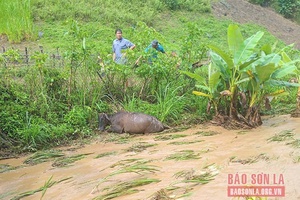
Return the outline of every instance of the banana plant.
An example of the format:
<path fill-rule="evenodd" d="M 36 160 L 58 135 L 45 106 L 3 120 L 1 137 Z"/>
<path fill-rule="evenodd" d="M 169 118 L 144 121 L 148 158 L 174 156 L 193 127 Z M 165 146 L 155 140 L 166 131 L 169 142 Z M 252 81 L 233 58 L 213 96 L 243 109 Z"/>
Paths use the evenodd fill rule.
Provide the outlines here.
<path fill-rule="evenodd" d="M 282 89 L 268 94 L 265 88 L 268 86 L 279 86 L 286 87 L 295 86 L 299 87 L 299 84 L 281 80 L 286 76 L 295 73 L 296 68 L 295 61 L 288 59 L 288 56 L 282 51 L 274 53 L 270 45 L 265 45 L 260 48 L 257 47 L 261 38 L 263 37 L 264 33 L 260 31 L 244 40 L 238 25 L 229 25 L 228 32 L 228 52 L 223 51 L 218 47 L 210 45 L 211 52 L 210 53 L 211 62 L 208 68 L 208 81 L 192 73 L 183 72 L 187 75 L 197 80 L 201 85 L 197 87 L 208 93 L 193 91 L 194 94 L 208 97 L 215 105 L 222 96 L 228 96 L 221 99 L 228 103 L 223 104 L 226 108 L 222 110 L 229 110 L 228 114 L 225 112 L 229 119 L 240 124 L 250 127 L 256 127 L 262 124 L 259 111 L 262 103 L 266 97 L 283 95 L 288 92 Z M 215 106 L 215 114 L 218 115 L 220 111 L 218 106 Z"/>
<path fill-rule="evenodd" d="M 283 51 L 281 51 L 282 59 L 283 57 L 281 64 L 287 66 L 288 66 L 281 70 L 281 74 L 290 72 L 292 70 L 295 72 L 294 76 L 296 77 L 289 81 L 291 81 L 292 82 L 284 83 L 289 85 L 291 84 L 296 86 L 296 88 L 298 84 L 295 83 L 300 83 L 300 58 L 293 60 Z M 300 86 L 298 86 L 296 98 L 297 106 L 296 104 L 296 109 L 292 114 L 293 117 L 300 117 Z M 290 69 L 291 67 L 292 69 Z M 277 73 L 276 75 L 278 75 Z"/>
<path fill-rule="evenodd" d="M 230 25 L 228 29 L 228 35 L 229 55 L 215 47 L 211 46 L 211 49 L 217 53 L 223 60 L 226 64 L 221 66 L 219 61 L 217 65 L 215 65 L 222 73 L 226 83 L 228 84 L 231 95 L 230 102 L 230 112 L 229 117 L 235 120 L 241 121 L 251 127 L 256 127 L 262 124 L 259 112 L 261 104 L 267 96 L 276 96 L 288 93 L 282 89 L 267 95 L 266 87 L 271 86 L 281 86 L 286 87 L 299 85 L 295 83 L 290 83 L 281 79 L 286 76 L 295 73 L 296 68 L 295 63 L 296 62 L 288 58 L 287 54 L 283 51 L 279 53 L 273 53 L 271 46 L 267 45 L 263 46 L 261 49 L 257 49 L 259 42 L 263 35 L 263 32 L 258 32 L 245 40 L 243 38 L 237 25 Z M 248 105 L 244 105 L 240 106 L 239 103 L 242 99 L 241 96 L 245 98 Z M 241 93 L 242 94 L 238 100 L 238 98 Z M 212 55 L 212 61 L 214 58 Z"/>
<path fill-rule="evenodd" d="M 201 90 L 202 91 L 193 91 L 193 95 L 194 94 L 198 96 L 207 97 L 209 100 L 207 107 L 207 112 L 209 112 L 212 105 L 217 116 L 219 111 L 218 112 L 219 101 L 220 99 L 218 93 L 218 85 L 219 87 L 221 81 L 220 77 L 221 73 L 219 71 L 213 70 L 212 66 L 213 65 L 209 64 L 208 69 L 208 76 L 207 80 L 203 77 L 196 73 L 194 73 L 186 71 L 182 71 L 180 72 L 196 80 L 197 82 L 198 83 L 194 86 L 197 88 Z"/>

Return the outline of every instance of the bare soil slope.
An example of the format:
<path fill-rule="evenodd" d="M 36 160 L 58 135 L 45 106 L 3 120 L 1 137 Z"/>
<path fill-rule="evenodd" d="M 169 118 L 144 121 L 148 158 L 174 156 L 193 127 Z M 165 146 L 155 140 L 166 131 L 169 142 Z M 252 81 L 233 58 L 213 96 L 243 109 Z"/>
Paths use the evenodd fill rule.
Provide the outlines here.
<path fill-rule="evenodd" d="M 297 48 L 300 49 L 300 25 L 289 20 L 278 14 L 273 10 L 256 5 L 254 5 L 245 0 L 221 0 L 221 1 L 213 4 L 212 10 L 215 16 L 219 18 L 223 18 L 230 19 L 237 22 L 242 23 L 253 23 L 258 24 L 266 28 L 271 33 L 279 38 L 283 41 L 288 45 L 294 43 Z"/>

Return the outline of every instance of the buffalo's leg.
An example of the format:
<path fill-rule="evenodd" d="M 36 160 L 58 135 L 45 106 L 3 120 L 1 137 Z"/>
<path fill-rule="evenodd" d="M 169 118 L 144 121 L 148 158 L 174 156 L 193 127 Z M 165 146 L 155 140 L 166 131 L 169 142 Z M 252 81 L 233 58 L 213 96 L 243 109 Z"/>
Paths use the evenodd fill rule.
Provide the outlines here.
<path fill-rule="evenodd" d="M 119 134 L 123 133 L 124 130 L 123 127 L 122 127 L 119 125 L 113 125 L 110 127 L 110 131 L 112 132 L 121 133 Z"/>

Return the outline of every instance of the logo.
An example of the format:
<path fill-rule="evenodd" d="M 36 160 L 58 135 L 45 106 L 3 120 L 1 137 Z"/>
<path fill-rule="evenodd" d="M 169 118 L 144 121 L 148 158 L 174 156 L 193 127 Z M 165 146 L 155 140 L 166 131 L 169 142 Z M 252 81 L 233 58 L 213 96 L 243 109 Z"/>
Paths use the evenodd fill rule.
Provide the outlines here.
<path fill-rule="evenodd" d="M 284 177 L 283 174 L 267 174 L 263 173 L 257 174 L 241 174 L 238 173 L 234 174 L 228 174 L 227 184 L 228 182 L 227 193 L 228 197 L 252 197 L 250 196 L 257 197 L 284 197 L 285 195 Z"/>

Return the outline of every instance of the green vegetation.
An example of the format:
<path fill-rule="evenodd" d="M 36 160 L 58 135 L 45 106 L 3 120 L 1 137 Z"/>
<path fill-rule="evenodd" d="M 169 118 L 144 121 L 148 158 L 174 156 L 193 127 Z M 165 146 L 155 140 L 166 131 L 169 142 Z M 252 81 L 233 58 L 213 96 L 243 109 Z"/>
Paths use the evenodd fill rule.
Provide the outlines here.
<path fill-rule="evenodd" d="M 108 142 L 113 142 L 117 144 L 122 144 L 129 143 L 129 142 L 133 137 L 132 135 L 128 134 L 124 133 L 126 134 L 116 134 L 112 133 L 104 136 L 101 136 L 103 142 L 107 143 Z"/>
<path fill-rule="evenodd" d="M 195 188 L 196 185 L 202 184 L 206 184 L 213 180 L 215 176 L 219 173 L 214 164 L 212 164 L 207 166 L 203 167 L 200 173 L 198 173 L 193 169 L 180 171 L 175 174 L 174 175 L 175 178 L 179 180 L 171 184 L 169 187 L 161 189 L 152 195 L 151 196 L 151 200 L 163 200 L 180 199 L 182 198 L 191 196 L 192 192 Z"/>
<path fill-rule="evenodd" d="M 139 192 L 139 190 L 135 188 L 137 187 L 154 183 L 160 182 L 160 180 L 156 179 L 142 178 L 131 181 L 118 183 L 118 184 L 111 186 L 108 187 L 103 189 L 104 191 L 108 191 L 106 193 L 102 195 L 95 198 L 94 199 L 94 200 L 98 200 L 111 199 L 122 196 Z"/>
<path fill-rule="evenodd" d="M 265 7 L 270 7 L 275 8 L 276 11 L 282 15 L 287 18 L 295 19 L 299 24 L 300 22 L 300 17 L 299 13 L 300 9 L 300 4 L 299 0 L 248 0 L 252 3 L 258 4 Z"/>
<path fill-rule="evenodd" d="M 0 164 L 0 173 L 3 173 L 8 171 L 15 170 L 19 168 L 23 167 L 25 166 L 20 165 L 22 166 L 11 166 L 7 164 Z"/>
<path fill-rule="evenodd" d="M 207 136 L 211 136 L 215 135 L 220 134 L 219 132 L 215 131 L 201 131 L 194 133 L 197 135 Z"/>
<path fill-rule="evenodd" d="M 237 25 L 229 25 L 228 30 L 228 46 L 229 52 L 224 51 L 218 47 L 210 45 L 210 50 L 211 62 L 207 70 L 207 79 L 196 73 L 192 73 L 188 71 L 182 71 L 182 73 L 187 75 L 197 81 L 196 86 L 200 91 L 192 91 L 196 95 L 208 98 L 207 111 L 214 109 L 215 119 L 219 124 L 223 125 L 227 128 L 251 128 L 259 126 L 262 124 L 261 116 L 260 112 L 261 106 L 264 102 L 266 107 L 270 107 L 269 99 L 282 95 L 286 95 L 289 91 L 289 87 L 299 87 L 300 85 L 296 83 L 290 83 L 282 78 L 297 74 L 297 64 L 300 60 L 292 60 L 286 53 L 284 48 L 278 52 L 273 49 L 271 45 L 267 45 L 257 48 L 258 44 L 264 33 L 260 31 L 246 39 L 244 39 L 240 29 Z M 274 87 L 280 87 L 279 90 L 272 92 L 267 89 Z"/>
<path fill-rule="evenodd" d="M 134 143 L 132 146 L 125 150 L 128 152 L 141 152 L 145 150 L 150 147 L 156 146 L 158 144 L 152 143 L 152 144 L 144 142 L 137 142 L 139 143 Z"/>
<path fill-rule="evenodd" d="M 257 162 L 261 160 L 267 161 L 270 160 L 270 157 L 266 155 L 263 153 L 262 153 L 257 156 L 253 156 L 247 159 L 238 159 L 237 157 L 233 156 L 230 158 L 230 162 L 236 163 L 247 164 L 252 164 Z"/>
<path fill-rule="evenodd" d="M 98 184 L 95 186 L 94 190 L 98 188 L 100 184 L 106 181 L 110 181 L 109 178 L 110 178 L 117 175 L 127 173 L 135 173 L 139 175 L 144 175 L 150 173 L 154 173 L 160 170 L 157 168 L 159 167 L 152 165 L 147 164 L 151 161 L 139 159 L 129 159 L 125 160 L 122 160 L 118 162 L 111 166 L 111 168 L 119 168 L 107 176 L 100 180 Z M 152 179 L 141 177 L 143 178 L 134 179 L 136 180 L 126 182 L 122 182 L 118 184 L 109 186 L 102 189 L 103 194 L 93 199 L 111 199 L 117 197 L 134 193 L 138 192 L 140 191 L 134 188 L 152 183 L 159 182 L 159 180 L 157 179 Z M 106 193 L 104 192 L 107 191 Z"/>
<path fill-rule="evenodd" d="M 42 192 L 41 198 L 39 199 L 42 199 L 46 192 L 48 188 L 49 188 L 58 183 L 60 183 L 67 180 L 71 179 L 73 177 L 69 177 L 58 181 L 52 181 L 52 175 L 45 183 L 43 186 L 35 190 L 25 192 L 21 193 L 11 199 L 14 200 L 18 200 L 23 198 L 29 196 L 33 195 L 38 192 Z"/>
<path fill-rule="evenodd" d="M 73 163 L 86 157 L 86 155 L 90 155 L 92 153 L 88 153 L 86 154 L 81 154 L 69 156 L 63 157 L 59 157 L 61 158 L 56 159 L 52 165 L 54 167 L 66 167 Z"/>
<path fill-rule="evenodd" d="M 192 141 L 179 141 L 171 142 L 168 144 L 175 145 L 181 145 L 192 144 L 200 142 L 203 142 L 205 140 L 196 140 Z"/>
<path fill-rule="evenodd" d="M 23 40 L 34 39 L 33 28 L 33 22 L 31 12 L 31 1 L 29 0 L 12 0 L 10 1 L 0 1 L 0 36 L 1 38 L 1 34 L 6 34 L 8 38 L 9 41 L 14 42 L 19 42 Z"/>
<path fill-rule="evenodd" d="M 50 160 L 54 160 L 56 158 L 64 156 L 65 154 L 60 151 L 50 150 L 49 151 L 45 151 L 37 152 L 35 153 L 24 161 L 25 164 L 35 165 L 40 163 L 49 161 Z"/>
<path fill-rule="evenodd" d="M 174 126 L 207 120 L 218 113 L 206 113 L 208 102 L 212 103 L 218 101 L 218 95 L 211 99 L 193 95 L 194 86 L 199 87 L 199 80 L 192 79 L 178 70 L 185 71 L 204 78 L 210 77 L 211 65 L 206 64 L 197 68 L 195 63 L 212 61 L 215 66 L 224 67 L 220 56 L 231 55 L 226 45 L 226 31 L 233 22 L 216 20 L 210 13 L 211 2 L 207 0 L 191 1 L 173 0 L 152 0 L 142 3 L 136 0 L 130 1 L 92 0 L 60 1 L 27 0 L 0 1 L 0 38 L 7 36 L 9 41 L 14 42 L 26 41 L 21 46 L 28 45 L 29 53 L 28 62 L 24 62 L 23 51 L 11 48 L 0 54 L 0 139 L 1 149 L 19 152 L 28 151 L 36 151 L 50 147 L 66 144 L 72 140 L 92 137 L 95 133 L 98 112 L 114 112 L 121 109 L 141 112 L 155 116 L 163 122 Z M 246 38 L 251 37 L 259 31 L 266 32 L 256 47 L 264 51 L 253 51 L 265 59 L 270 55 L 261 55 L 269 47 L 276 43 L 271 51 L 277 53 L 276 58 L 280 56 L 286 65 L 278 64 L 278 66 L 285 66 L 292 62 L 296 65 L 299 58 L 299 51 L 290 48 L 259 26 L 252 24 L 239 25 L 239 30 Z M 114 36 L 114 28 L 123 28 L 123 36 L 136 44 L 136 49 L 127 52 L 128 64 L 118 65 L 112 62 L 111 47 Z M 148 55 L 144 51 L 152 39 L 158 39 L 167 51 L 167 56 L 161 53 L 152 65 L 147 63 Z M 232 74 L 229 82 L 224 80 L 217 88 L 210 88 L 214 94 L 229 89 L 226 84 L 241 89 L 234 84 L 241 83 L 234 75 L 244 78 L 244 72 Z M 288 95 L 274 100 L 280 110 L 286 104 L 296 103 L 296 98 Z M 129 135 L 104 137 L 106 142 L 129 142 Z M 263 94 L 272 94 L 282 88 L 280 84 L 275 91 L 273 86 L 265 89 Z M 217 106 L 226 108 L 228 97 L 222 97 L 224 101 Z M 134 63 L 141 56 L 138 68 Z M 290 77 L 280 78 L 286 82 Z M 296 89 L 288 88 L 294 94 Z M 38 46 L 44 47 L 42 52 Z M 212 85 L 214 79 L 209 79 Z M 177 54 L 171 55 L 172 50 Z M 218 55 L 221 51 L 225 54 Z M 169 138 L 175 139 L 176 135 Z"/>
<path fill-rule="evenodd" d="M 295 148 L 300 148 L 300 139 L 295 139 L 291 142 L 287 143 L 287 145 L 290 145 Z"/>
<path fill-rule="evenodd" d="M 186 137 L 189 135 L 181 134 L 171 134 L 169 135 L 161 135 L 155 136 L 154 140 L 159 141 L 164 140 L 162 141 L 167 140 L 171 140 L 184 137 Z"/>
<path fill-rule="evenodd" d="M 185 183 L 202 184 L 206 184 L 210 182 L 212 180 L 214 180 L 214 176 L 218 175 L 211 172 L 206 172 L 200 175 L 195 174 L 195 171 L 193 170 L 184 170 L 186 171 L 181 171 L 175 174 L 174 176 L 178 179 L 178 178 L 182 178 L 184 180 L 180 181 Z"/>
<path fill-rule="evenodd" d="M 197 154 L 192 150 L 182 150 L 167 157 L 166 160 L 177 160 L 175 161 L 184 160 L 188 160 L 199 159 L 202 158 L 198 156 L 201 154 L 197 153 Z"/>
<path fill-rule="evenodd" d="M 284 141 L 292 139 L 295 134 L 294 135 L 293 130 L 287 130 L 283 131 L 278 134 L 277 134 L 270 138 L 268 138 L 268 141 L 278 141 L 276 142 Z"/>
<path fill-rule="evenodd" d="M 283 131 L 282 131 L 278 134 L 277 134 L 270 138 L 268 138 L 268 141 L 274 141 L 272 142 L 276 141 L 279 142 L 286 141 L 290 141 L 285 144 L 295 148 L 300 148 L 300 139 L 296 139 L 294 138 L 295 134 L 294 135 L 293 130 L 285 130 Z"/>
<path fill-rule="evenodd" d="M 118 154 L 117 153 L 116 151 L 111 151 L 113 152 L 107 152 L 99 154 L 95 157 L 95 159 L 109 156 L 114 155 Z"/>

